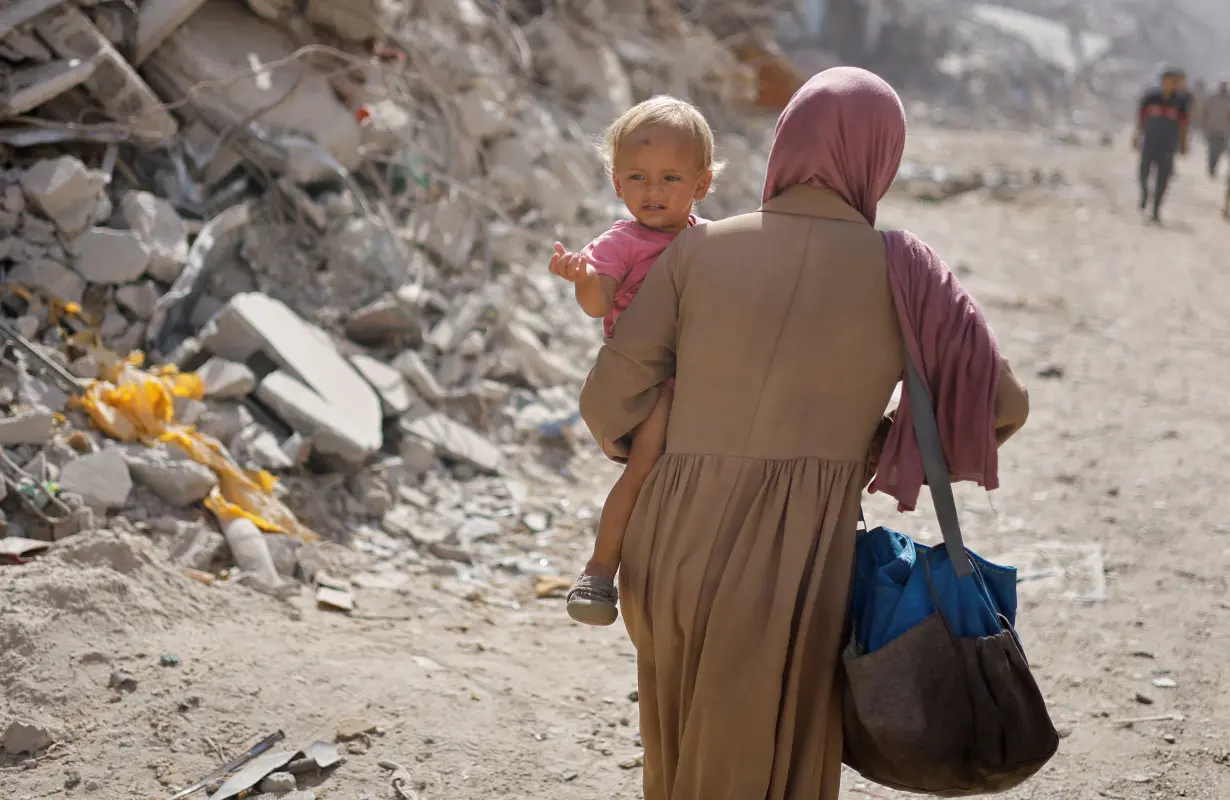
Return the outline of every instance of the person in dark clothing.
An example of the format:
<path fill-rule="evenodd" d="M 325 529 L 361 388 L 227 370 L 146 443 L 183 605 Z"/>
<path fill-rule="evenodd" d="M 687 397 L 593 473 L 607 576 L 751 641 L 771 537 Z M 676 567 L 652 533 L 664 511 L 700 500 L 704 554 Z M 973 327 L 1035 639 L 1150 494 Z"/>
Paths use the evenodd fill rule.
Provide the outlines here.
<path fill-rule="evenodd" d="M 1134 146 L 1140 153 L 1139 176 L 1141 193 L 1140 208 L 1143 212 L 1148 208 L 1150 197 L 1150 178 L 1156 176 L 1152 193 L 1152 220 L 1160 223 L 1160 209 L 1173 171 L 1176 154 L 1186 155 L 1188 147 L 1188 128 L 1190 117 L 1191 95 L 1183 89 L 1186 79 L 1185 73 L 1179 68 L 1169 68 L 1162 73 L 1160 86 L 1148 90 L 1140 99 Z"/>

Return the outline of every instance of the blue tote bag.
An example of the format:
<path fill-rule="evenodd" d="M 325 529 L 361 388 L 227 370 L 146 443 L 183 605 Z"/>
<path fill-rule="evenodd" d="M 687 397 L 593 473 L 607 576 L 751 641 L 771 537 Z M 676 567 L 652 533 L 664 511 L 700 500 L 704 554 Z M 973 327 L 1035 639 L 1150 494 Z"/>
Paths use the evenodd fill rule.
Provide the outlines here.
<path fill-rule="evenodd" d="M 934 412 L 928 392 L 907 351 L 905 384 L 913 410 L 914 427 L 944 543 L 930 548 L 884 526 L 858 534 L 849 604 L 849 641 L 841 659 L 846 680 L 843 691 L 844 762 L 868 779 L 896 789 L 953 798 L 1006 791 L 1032 777 L 1057 751 L 1059 739 L 1015 631 L 1017 606 L 1015 569 L 992 563 L 965 549 Z"/>

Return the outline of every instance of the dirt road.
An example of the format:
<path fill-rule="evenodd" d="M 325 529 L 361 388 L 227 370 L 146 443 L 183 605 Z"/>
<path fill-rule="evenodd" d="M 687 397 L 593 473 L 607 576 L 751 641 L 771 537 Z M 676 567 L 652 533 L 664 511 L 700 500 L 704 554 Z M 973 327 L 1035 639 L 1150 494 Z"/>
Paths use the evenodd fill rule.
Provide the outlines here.
<path fill-rule="evenodd" d="M 1065 173 L 1068 185 L 926 203 L 895 195 L 884 207 L 881 223 L 909 227 L 937 247 L 982 302 L 1004 347 L 1031 388 L 1034 410 L 1029 427 L 1003 451 L 1001 492 L 959 491 L 969 537 L 980 554 L 1021 567 L 1021 634 L 1064 737 L 1061 753 L 1036 780 L 1008 797 L 1059 800 L 1230 797 L 1230 502 L 1224 492 L 1230 396 L 1230 228 L 1218 215 L 1221 190 L 1203 175 L 1194 156 L 1181 164 L 1164 229 L 1144 224 L 1135 211 L 1134 161 L 1128 150 L 1051 145 L 1036 137 L 965 135 L 914 130 L 909 156 L 919 163 L 987 168 L 998 162 Z M 346 746 L 346 762 L 314 787 L 320 799 L 396 798 L 382 759 L 406 766 L 424 800 L 639 798 L 633 652 L 622 629 L 586 630 L 568 622 L 559 601 L 536 601 L 524 577 L 515 602 L 420 571 L 398 590 L 364 589 L 358 619 L 275 601 L 236 587 L 201 587 L 143 559 L 141 547 L 105 538 L 55 559 L 0 570 L 0 723 L 19 716 L 42 719 L 62 741 L 40 762 L 0 761 L 0 795 L 15 800 L 50 797 L 161 798 L 280 727 L 296 745 L 334 737 L 339 726 L 376 727 Z M 590 452 L 569 470 L 584 481 L 536 486 L 534 491 L 568 491 L 577 509 L 600 500 L 613 473 Z M 873 520 L 932 538 L 937 528 L 925 512 L 902 520 L 877 496 L 867 506 Z M 588 540 L 576 532 L 557 539 L 565 575 L 581 565 Z M 105 687 L 113 669 L 131 672 L 137 691 L 118 694 Z M 848 776 L 850 798 L 897 796 Z M 178 656 L 179 666 L 159 666 L 163 653 Z"/>

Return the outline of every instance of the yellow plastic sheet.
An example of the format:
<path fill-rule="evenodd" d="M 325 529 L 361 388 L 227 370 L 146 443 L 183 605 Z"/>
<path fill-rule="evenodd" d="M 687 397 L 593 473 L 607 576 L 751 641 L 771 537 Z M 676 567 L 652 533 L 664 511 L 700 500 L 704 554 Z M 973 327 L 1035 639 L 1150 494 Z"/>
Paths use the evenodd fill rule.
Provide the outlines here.
<path fill-rule="evenodd" d="M 181 373 L 172 365 L 143 370 L 144 355 L 137 350 L 127 358 L 104 365 L 101 378 L 91 383 L 76 403 L 83 408 L 97 427 L 109 437 L 125 442 L 140 442 L 149 445 L 159 442 L 174 443 L 194 460 L 212 469 L 218 477 L 219 485 L 205 501 L 206 507 L 217 516 L 223 525 L 238 517 L 248 518 L 263 531 L 285 533 L 305 542 L 318 541 L 319 535 L 300 522 L 275 496 L 276 478 L 267 472 L 253 472 L 240 469 L 217 440 L 190 426 L 174 422 L 175 397 L 200 399 L 204 393 L 202 381 L 196 373 Z"/>

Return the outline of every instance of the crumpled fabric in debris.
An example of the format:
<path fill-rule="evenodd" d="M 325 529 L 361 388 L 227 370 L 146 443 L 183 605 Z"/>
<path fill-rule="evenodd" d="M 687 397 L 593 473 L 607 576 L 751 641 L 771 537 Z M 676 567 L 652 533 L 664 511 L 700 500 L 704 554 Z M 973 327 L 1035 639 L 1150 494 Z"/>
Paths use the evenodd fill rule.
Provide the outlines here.
<path fill-rule="evenodd" d="M 199 399 L 204 395 L 202 380 L 194 373 L 181 373 L 172 365 L 143 370 L 144 355 L 138 351 L 121 361 L 105 366 L 101 378 L 92 382 L 77 401 L 98 428 L 109 437 L 125 442 L 140 442 L 150 446 L 156 442 L 175 443 L 194 460 L 212 469 L 219 479 L 219 485 L 204 502 L 223 524 L 238 517 L 247 518 L 265 532 L 285 533 L 305 542 L 318 541 L 319 535 L 301 522 L 274 494 L 276 479 L 267 472 L 246 471 L 237 466 L 219 441 L 193 427 L 174 422 L 174 402 L 176 397 Z"/>

